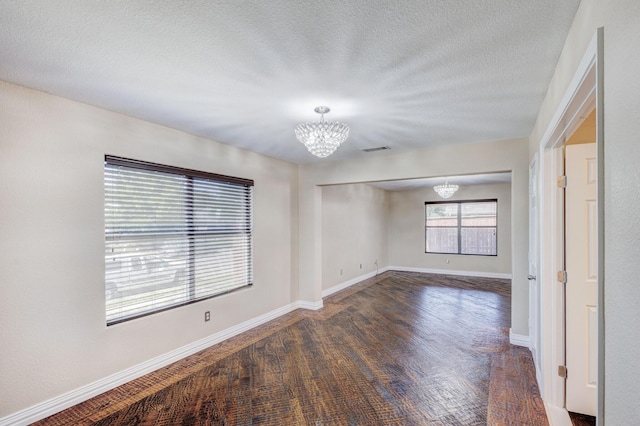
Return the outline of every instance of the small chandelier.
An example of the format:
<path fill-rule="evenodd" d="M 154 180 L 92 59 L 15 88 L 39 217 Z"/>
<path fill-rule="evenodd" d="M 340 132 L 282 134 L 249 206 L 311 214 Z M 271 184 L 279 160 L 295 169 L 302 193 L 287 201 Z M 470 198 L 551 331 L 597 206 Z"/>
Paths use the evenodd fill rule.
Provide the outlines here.
<path fill-rule="evenodd" d="M 309 152 L 318 157 L 323 158 L 330 155 L 347 139 L 349 131 L 349 127 L 343 123 L 331 121 L 324 121 L 324 115 L 330 111 L 330 108 L 326 106 L 318 106 L 313 110 L 317 113 L 321 114 L 321 121 L 317 122 L 300 123 L 295 129 L 295 134 L 298 140 L 306 146 Z"/>
<path fill-rule="evenodd" d="M 445 183 L 442 185 L 438 185 L 434 187 L 435 192 L 441 197 L 447 199 L 445 198 L 450 198 L 459 188 L 459 186 L 457 185 L 448 184 L 448 179 L 445 178 Z"/>

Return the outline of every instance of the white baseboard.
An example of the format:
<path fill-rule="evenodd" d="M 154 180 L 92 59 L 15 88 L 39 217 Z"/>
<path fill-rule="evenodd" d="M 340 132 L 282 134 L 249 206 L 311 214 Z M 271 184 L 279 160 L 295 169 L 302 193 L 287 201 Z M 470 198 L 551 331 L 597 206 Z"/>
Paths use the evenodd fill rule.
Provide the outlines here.
<path fill-rule="evenodd" d="M 443 269 L 436 269 L 412 267 L 398 266 L 390 266 L 386 269 L 390 270 L 406 272 L 415 272 L 435 274 L 440 274 L 461 276 L 480 277 L 488 278 L 509 279 L 513 279 L 511 274 L 487 272 L 466 271 L 462 271 Z"/>
<path fill-rule="evenodd" d="M 534 363 L 535 372 L 536 380 L 538 387 L 540 391 L 540 395 L 544 401 L 545 400 L 543 377 L 541 367 L 539 364 L 537 349 L 534 343 L 530 339 L 530 344 L 529 348 L 531 352 Z"/>
<path fill-rule="evenodd" d="M 549 404 L 545 402 L 544 404 L 547 416 L 550 426 L 573 426 L 567 410 L 561 407 L 554 406 Z"/>
<path fill-rule="evenodd" d="M 328 289 L 322 291 L 322 297 L 324 298 L 332 294 L 347 288 L 364 280 L 370 278 L 387 271 L 390 267 L 385 267 L 375 271 L 371 272 L 357 277 L 334 286 Z"/>
<path fill-rule="evenodd" d="M 61 411 L 128 382 L 200 351 L 276 318 L 300 308 L 316 310 L 322 308 L 322 301 L 316 302 L 298 301 L 274 310 L 179 348 L 94 382 L 2 418 L 0 418 L 0 426 L 25 426 Z"/>
<path fill-rule="evenodd" d="M 509 340 L 511 344 L 518 346 L 526 347 L 529 348 L 530 346 L 530 341 L 529 336 L 522 335 L 516 334 L 510 329 L 509 332 Z"/>
<path fill-rule="evenodd" d="M 378 270 L 354 278 L 334 286 L 328 289 L 322 291 L 322 296 L 323 298 L 347 288 L 364 280 L 370 278 L 387 271 L 416 272 L 422 273 L 437 274 L 490 278 L 509 279 L 513 278 L 511 274 L 484 272 L 445 270 L 398 266 L 388 266 Z"/>
<path fill-rule="evenodd" d="M 297 302 L 297 307 L 300 308 L 310 310 L 318 310 L 322 308 L 323 306 L 323 301 L 321 300 L 316 302 L 306 301 L 302 301 L 302 300 Z"/>

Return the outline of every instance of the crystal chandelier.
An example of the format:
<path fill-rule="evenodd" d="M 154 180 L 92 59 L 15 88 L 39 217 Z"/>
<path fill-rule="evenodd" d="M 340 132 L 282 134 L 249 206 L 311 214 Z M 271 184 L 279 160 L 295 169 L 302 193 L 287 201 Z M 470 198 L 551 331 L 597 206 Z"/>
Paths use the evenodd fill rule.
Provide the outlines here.
<path fill-rule="evenodd" d="M 313 110 L 317 113 L 321 114 L 321 121 L 317 122 L 300 123 L 295 129 L 295 134 L 298 140 L 306 146 L 309 152 L 318 157 L 323 158 L 330 155 L 347 139 L 349 131 L 349 127 L 343 123 L 331 121 L 324 121 L 324 115 L 330 111 L 330 108 L 325 106 L 318 106 Z"/>
<path fill-rule="evenodd" d="M 457 185 L 448 184 L 448 180 L 446 179 L 445 179 L 445 183 L 442 185 L 438 185 L 434 187 L 435 192 L 441 197 L 447 199 L 445 198 L 450 198 L 459 188 L 459 186 Z"/>

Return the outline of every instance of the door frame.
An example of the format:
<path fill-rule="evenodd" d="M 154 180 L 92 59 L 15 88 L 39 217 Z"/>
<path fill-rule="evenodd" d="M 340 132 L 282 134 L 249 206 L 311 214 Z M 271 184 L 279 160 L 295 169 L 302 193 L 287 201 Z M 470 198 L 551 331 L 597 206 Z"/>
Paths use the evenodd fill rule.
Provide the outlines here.
<path fill-rule="evenodd" d="M 538 282 L 540 294 L 540 347 L 541 363 L 537 366 L 542 397 L 546 404 L 565 409 L 565 380 L 557 374 L 558 366 L 565 365 L 565 343 L 564 286 L 558 283 L 556 273 L 564 269 L 564 191 L 557 187 L 557 177 L 563 175 L 564 169 L 563 147 L 566 141 L 591 111 L 596 108 L 597 191 L 598 229 L 598 358 L 598 424 L 602 426 L 604 415 L 604 312 L 603 306 L 604 286 L 604 253 L 603 249 L 604 235 L 604 146 L 603 73 L 603 29 L 599 28 L 590 43 L 540 143 L 539 182 L 539 249 Z"/>

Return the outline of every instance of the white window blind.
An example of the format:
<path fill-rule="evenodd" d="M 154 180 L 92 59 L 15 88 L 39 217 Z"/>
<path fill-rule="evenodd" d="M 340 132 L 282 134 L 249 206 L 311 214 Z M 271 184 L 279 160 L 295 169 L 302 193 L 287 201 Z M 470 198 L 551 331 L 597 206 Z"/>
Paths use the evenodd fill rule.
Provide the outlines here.
<path fill-rule="evenodd" d="M 425 202 L 426 228 L 425 226 L 425 253 L 463 254 L 497 256 L 497 200 L 480 200 L 478 201 L 443 202 Z"/>
<path fill-rule="evenodd" d="M 105 156 L 105 266 L 106 320 L 109 325 L 220 295 L 253 284 L 252 255 L 252 195 L 253 181 L 115 157 Z"/>

